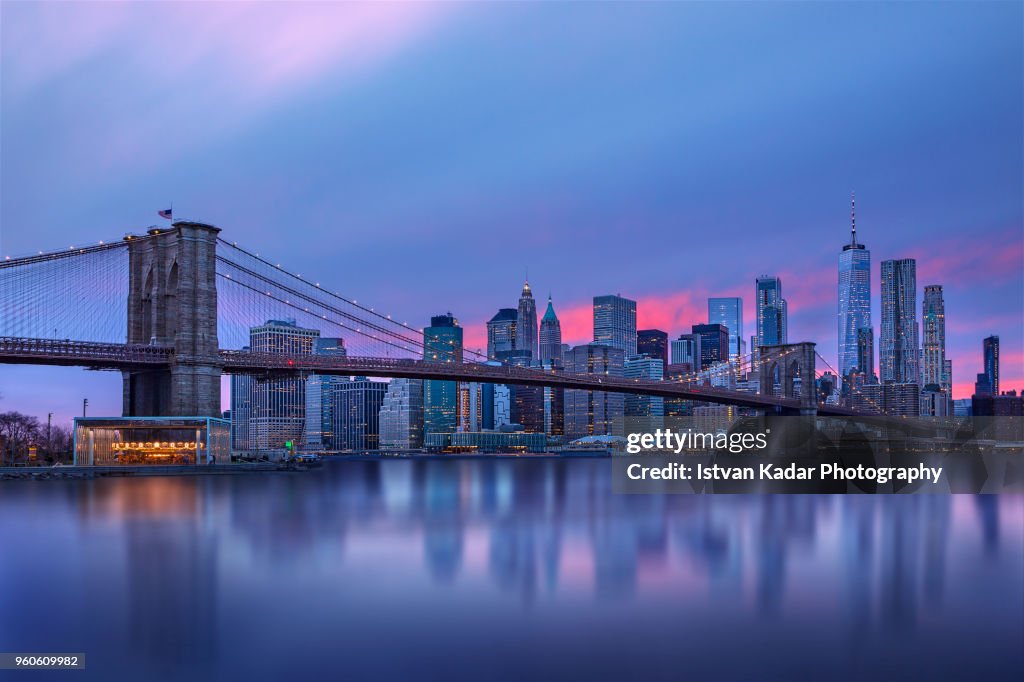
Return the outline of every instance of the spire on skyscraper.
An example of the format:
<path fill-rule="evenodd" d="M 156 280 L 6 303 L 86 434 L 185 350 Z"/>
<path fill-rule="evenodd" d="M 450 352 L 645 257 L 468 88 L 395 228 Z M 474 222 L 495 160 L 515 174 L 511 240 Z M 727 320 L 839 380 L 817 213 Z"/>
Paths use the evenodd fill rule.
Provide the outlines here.
<path fill-rule="evenodd" d="M 855 247 L 857 243 L 856 238 L 855 210 L 855 192 L 851 192 L 851 245 Z"/>

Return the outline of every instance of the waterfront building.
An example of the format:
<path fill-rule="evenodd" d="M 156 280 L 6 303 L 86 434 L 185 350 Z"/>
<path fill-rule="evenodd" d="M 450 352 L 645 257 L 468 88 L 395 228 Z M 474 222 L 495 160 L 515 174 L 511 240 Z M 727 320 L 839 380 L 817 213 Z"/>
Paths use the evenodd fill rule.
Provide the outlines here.
<path fill-rule="evenodd" d="M 511 385 L 510 389 L 511 395 L 511 423 L 521 425 L 524 431 L 535 433 L 545 433 L 545 408 L 544 404 L 545 392 L 544 386 Z"/>
<path fill-rule="evenodd" d="M 290 442 L 293 448 L 298 447 L 305 432 L 306 376 L 296 376 L 255 381 L 250 383 L 249 451 L 266 453 L 285 449 Z M 269 320 L 263 325 L 251 328 L 249 347 L 253 353 L 279 353 L 293 356 L 312 354 L 320 334 L 319 330 L 299 327 L 294 319 L 281 320 Z"/>
<path fill-rule="evenodd" d="M 73 420 L 74 446 L 73 465 L 78 466 L 159 465 L 191 465 L 230 464 L 231 424 L 227 420 L 206 417 L 79 417 Z"/>
<path fill-rule="evenodd" d="M 669 350 L 668 335 L 666 332 L 656 329 L 647 329 L 637 331 L 637 355 L 647 355 L 648 357 L 661 360 L 662 364 L 662 372 L 669 363 Z"/>
<path fill-rule="evenodd" d="M 517 313 L 515 349 L 528 351 L 532 362 L 539 359 L 538 340 L 538 326 L 536 306 L 529 283 L 525 282 L 520 296 Z"/>
<path fill-rule="evenodd" d="M 756 279 L 756 328 L 755 347 L 783 344 L 787 343 L 788 313 L 787 301 L 782 297 L 781 278 L 763 275 Z"/>
<path fill-rule="evenodd" d="M 565 436 L 571 440 L 585 436 L 600 435 L 623 435 L 624 399 L 621 393 L 567 389 L 565 393 Z M 620 348 L 603 344 L 593 343 L 573 347 L 565 358 L 567 373 L 604 375 L 622 377 L 624 372 L 624 353 Z"/>
<path fill-rule="evenodd" d="M 855 201 L 851 195 L 851 235 L 850 242 L 844 245 L 839 255 L 838 267 L 838 359 L 840 378 L 844 380 L 854 368 L 864 372 L 864 368 L 858 365 L 858 334 L 860 329 L 871 327 L 870 281 L 871 272 L 870 263 L 870 251 L 857 241 L 855 217 Z"/>
<path fill-rule="evenodd" d="M 424 434 L 454 432 L 458 423 L 459 407 L 457 381 L 425 380 L 424 385 Z M 463 329 L 451 313 L 431 317 L 431 325 L 424 330 L 424 361 L 436 363 L 461 363 L 463 359 Z"/>
<path fill-rule="evenodd" d="M 423 447 L 423 401 L 424 393 L 421 379 L 399 379 L 390 380 L 381 406 L 379 418 L 380 438 L 380 450 L 411 450 Z"/>
<path fill-rule="evenodd" d="M 737 359 L 743 355 L 743 302 L 741 297 L 714 297 L 708 299 L 708 322 L 712 324 L 721 324 L 727 328 L 729 337 L 728 346 L 728 359 Z"/>
<path fill-rule="evenodd" d="M 252 415 L 252 408 L 254 380 L 251 375 L 232 374 L 230 380 L 230 439 L 232 451 L 245 452 L 252 450 L 250 436 L 250 426 Z M 250 350 L 248 345 L 241 350 L 246 351 Z"/>
<path fill-rule="evenodd" d="M 544 433 L 530 433 L 520 430 L 497 430 L 493 431 L 468 432 L 462 431 L 452 433 L 432 433 L 427 435 L 425 445 L 427 450 L 433 452 L 491 454 L 496 453 L 530 452 L 537 453 L 544 452 L 547 439 Z"/>
<path fill-rule="evenodd" d="M 516 348 L 517 320 L 518 314 L 516 309 L 508 308 L 501 308 L 487 323 L 487 356 L 490 361 L 497 358 L 499 353 L 511 351 Z"/>
<path fill-rule="evenodd" d="M 920 403 L 920 415 L 925 416 L 940 417 L 951 416 L 952 410 L 952 403 L 947 392 L 937 384 L 929 384 L 924 386 L 921 392 Z"/>
<path fill-rule="evenodd" d="M 303 449 L 310 450 L 333 449 L 333 408 L 330 387 L 346 378 L 337 376 L 312 374 L 307 379 L 305 389 L 305 420 L 303 442 Z M 342 338 L 319 337 L 314 340 L 313 352 L 317 355 L 331 355 L 343 357 L 347 354 Z"/>
<path fill-rule="evenodd" d="M 561 367 L 563 363 L 563 348 L 560 322 L 553 308 L 552 300 L 549 294 L 547 307 L 540 323 L 539 342 L 540 363 L 552 363 L 556 367 Z"/>
<path fill-rule="evenodd" d="M 332 406 L 332 436 L 327 449 L 334 451 L 350 450 L 354 451 L 377 450 L 380 445 L 380 423 L 379 418 L 388 384 L 380 381 L 372 381 L 364 377 L 357 377 L 351 380 L 343 380 L 328 386 Z"/>
<path fill-rule="evenodd" d="M 593 321 L 594 343 L 607 345 L 622 350 L 625 356 L 636 355 L 637 348 L 636 302 L 618 295 L 607 295 L 593 297 Z"/>
<path fill-rule="evenodd" d="M 884 382 L 905 383 L 916 383 L 920 382 L 919 363 L 919 328 L 916 316 L 916 261 L 912 259 L 884 260 L 881 265 L 881 331 L 879 349 L 880 380 Z"/>
<path fill-rule="evenodd" d="M 698 324 L 692 326 L 692 333 L 700 337 L 700 369 L 705 369 L 711 366 L 728 360 L 728 348 L 729 338 L 728 329 L 720 324 Z"/>

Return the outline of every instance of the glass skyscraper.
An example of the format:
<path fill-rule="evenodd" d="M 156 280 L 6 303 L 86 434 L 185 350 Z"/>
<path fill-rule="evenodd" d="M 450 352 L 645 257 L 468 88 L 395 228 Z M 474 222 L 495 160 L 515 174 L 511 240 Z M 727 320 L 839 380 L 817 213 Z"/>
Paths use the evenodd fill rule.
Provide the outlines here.
<path fill-rule="evenodd" d="M 626 357 L 637 354 L 637 343 L 636 302 L 632 300 L 616 295 L 606 295 L 593 297 L 593 319 L 594 343 L 607 345 L 622 350 Z"/>
<path fill-rule="evenodd" d="M 879 360 L 880 378 L 882 382 L 909 383 L 917 384 L 920 380 L 919 367 L 919 329 L 916 317 L 916 261 L 912 259 L 885 260 L 881 264 L 881 330 L 879 348 Z"/>
<path fill-rule="evenodd" d="M 782 297 L 780 278 L 763 275 L 756 280 L 757 346 L 786 344 L 787 340 L 788 313 L 786 300 Z"/>
<path fill-rule="evenodd" d="M 984 373 L 987 377 L 990 389 L 992 395 L 999 396 L 999 336 L 993 335 L 984 339 L 983 346 Z"/>
<path fill-rule="evenodd" d="M 845 245 L 839 255 L 838 270 L 838 357 L 840 380 L 845 380 L 851 370 L 857 369 L 864 374 L 868 368 L 858 366 L 858 330 L 871 327 L 870 284 L 870 251 L 856 241 L 855 202 L 851 197 L 851 241 Z"/>
<path fill-rule="evenodd" d="M 499 357 L 499 353 L 508 353 L 516 348 L 517 324 L 518 313 L 516 309 L 502 308 L 487 323 L 487 340 L 488 344 L 487 351 L 488 359 L 493 360 Z"/>
<path fill-rule="evenodd" d="M 715 297 L 708 299 L 708 323 L 713 324 L 721 324 L 727 328 L 729 337 L 728 354 L 730 359 L 736 359 L 742 355 L 743 323 L 743 303 L 741 297 Z"/>
<path fill-rule="evenodd" d="M 692 326 L 692 333 L 700 337 L 700 360 L 698 369 L 705 369 L 715 364 L 728 361 L 728 352 L 729 336 L 726 327 L 720 324 L 701 324 Z"/>
<path fill-rule="evenodd" d="M 656 329 L 647 329 L 637 331 L 637 352 L 640 356 L 645 354 L 650 357 L 661 360 L 663 370 L 669 363 L 669 350 L 668 335 L 666 332 Z"/>
<path fill-rule="evenodd" d="M 564 429 L 566 437 L 570 440 L 592 435 L 623 435 L 624 394 L 572 389 L 565 389 Z M 605 344 L 594 343 L 574 347 L 565 356 L 566 372 L 574 374 L 595 374 L 622 377 L 624 372 L 624 356 L 621 349 Z"/>
<path fill-rule="evenodd" d="M 457 426 L 459 413 L 458 406 L 459 393 L 456 381 L 426 380 L 424 384 L 424 434 L 454 432 Z M 456 319 L 449 314 L 431 317 L 431 326 L 424 329 L 424 361 L 442 363 L 463 362 L 463 330 Z"/>

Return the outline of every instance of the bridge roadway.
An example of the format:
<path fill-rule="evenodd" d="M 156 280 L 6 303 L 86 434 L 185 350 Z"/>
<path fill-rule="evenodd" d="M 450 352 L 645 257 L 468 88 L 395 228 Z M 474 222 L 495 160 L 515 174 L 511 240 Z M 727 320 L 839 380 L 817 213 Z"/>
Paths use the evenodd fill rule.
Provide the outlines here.
<path fill-rule="evenodd" d="M 681 382 L 643 380 L 602 375 L 579 375 L 532 368 L 464 363 L 433 363 L 420 360 L 319 355 L 286 355 L 221 349 L 219 353 L 223 373 L 276 376 L 305 372 L 327 375 L 428 379 L 559 387 L 567 389 L 596 390 L 702 401 L 764 409 L 778 409 L 797 412 L 801 406 L 798 399 L 748 393 Z M 173 360 L 173 351 L 165 347 L 144 345 L 88 342 L 68 340 L 0 337 L 0 364 L 31 364 L 87 367 L 92 369 L 131 370 L 167 367 Z M 834 405 L 818 405 L 818 414 L 837 416 L 855 416 L 863 413 Z"/>

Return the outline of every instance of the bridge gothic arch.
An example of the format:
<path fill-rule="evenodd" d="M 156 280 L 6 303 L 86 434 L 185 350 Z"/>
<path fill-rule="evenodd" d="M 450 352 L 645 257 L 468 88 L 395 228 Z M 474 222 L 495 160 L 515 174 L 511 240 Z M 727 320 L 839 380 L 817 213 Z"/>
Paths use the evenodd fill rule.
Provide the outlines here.
<path fill-rule="evenodd" d="M 764 395 L 776 395 L 780 397 L 799 399 L 802 411 L 816 411 L 815 368 L 815 344 L 811 342 L 800 343 L 761 346 L 759 372 L 760 392 Z"/>

